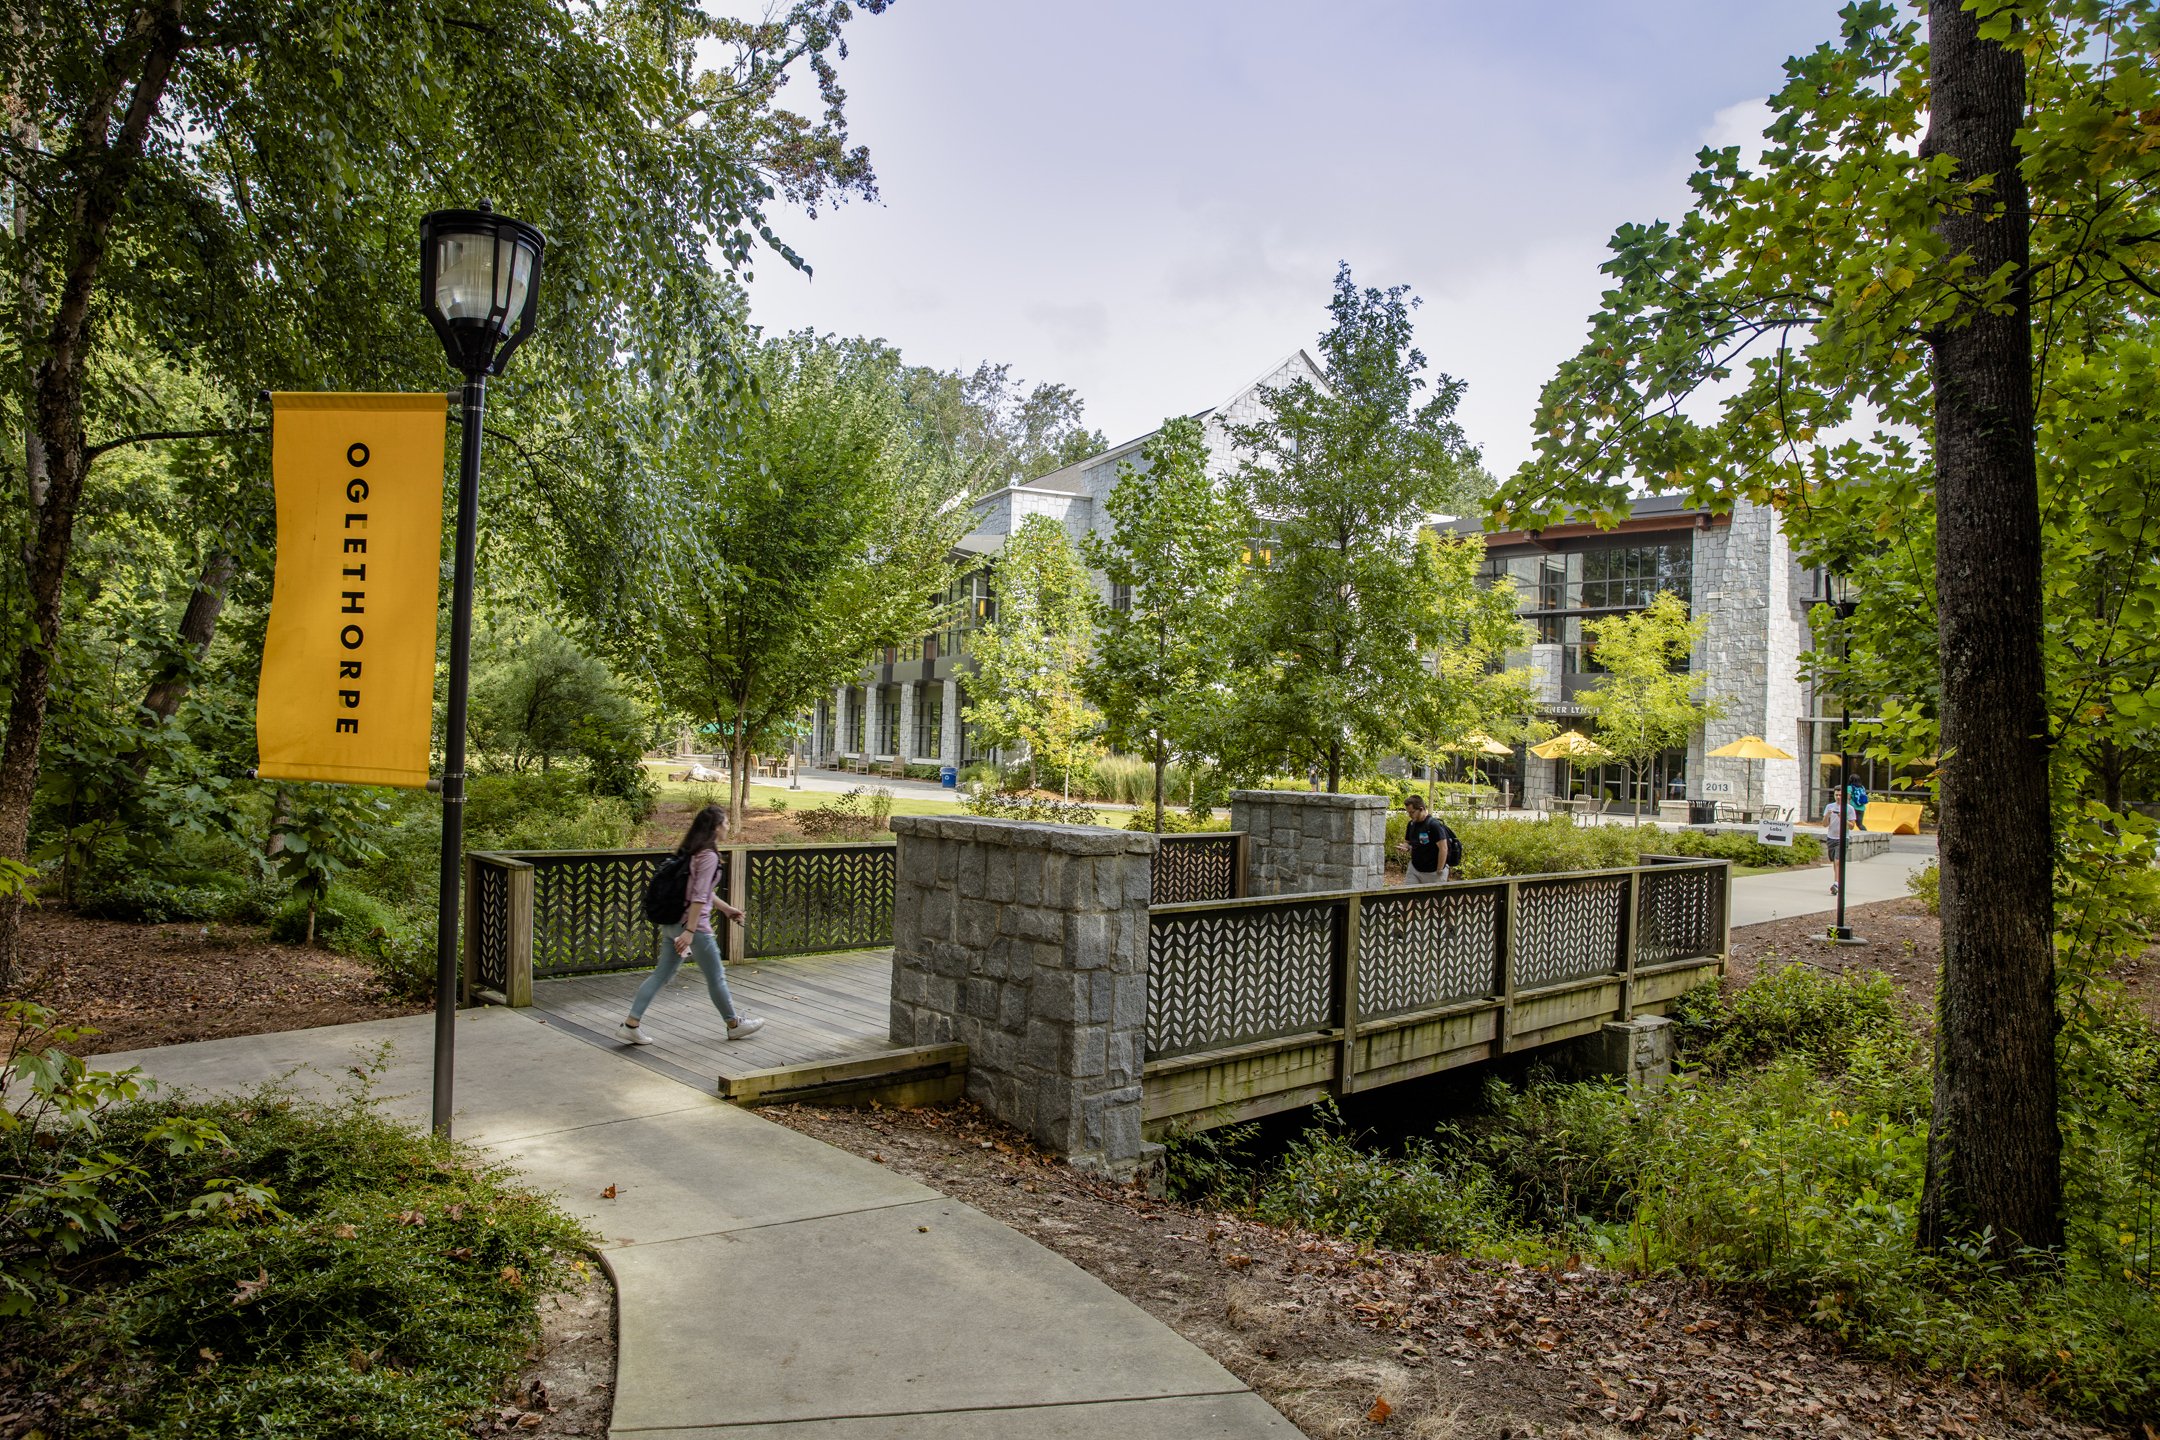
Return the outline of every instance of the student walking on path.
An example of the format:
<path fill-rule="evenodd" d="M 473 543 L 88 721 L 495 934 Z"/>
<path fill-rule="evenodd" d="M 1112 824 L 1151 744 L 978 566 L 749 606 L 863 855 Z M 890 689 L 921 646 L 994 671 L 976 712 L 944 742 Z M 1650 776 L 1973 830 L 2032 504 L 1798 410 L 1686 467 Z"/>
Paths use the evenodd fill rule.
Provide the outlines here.
<path fill-rule="evenodd" d="M 1406 802 L 1407 820 L 1404 843 L 1408 853 L 1406 882 L 1411 885 L 1436 885 L 1447 881 L 1450 872 L 1451 851 L 1458 843 L 1450 827 L 1435 816 L 1430 815 L 1423 798 L 1412 795 Z"/>
<path fill-rule="evenodd" d="M 741 924 L 744 914 L 715 895 L 720 869 L 718 846 L 727 820 L 725 808 L 708 804 L 695 815 L 673 858 L 664 864 L 647 899 L 648 919 L 656 896 L 664 891 L 670 898 L 664 909 L 673 912 L 671 885 L 676 872 L 685 870 L 682 911 L 676 921 L 664 922 L 654 971 L 639 989 L 616 1038 L 629 1045 L 650 1044 L 640 1020 L 654 997 L 675 977 L 686 957 L 696 960 L 712 1002 L 725 1021 L 728 1040 L 745 1039 L 763 1027 L 764 1020 L 737 1012 L 728 988 L 721 953 L 709 919 L 715 908 L 732 923 Z"/>

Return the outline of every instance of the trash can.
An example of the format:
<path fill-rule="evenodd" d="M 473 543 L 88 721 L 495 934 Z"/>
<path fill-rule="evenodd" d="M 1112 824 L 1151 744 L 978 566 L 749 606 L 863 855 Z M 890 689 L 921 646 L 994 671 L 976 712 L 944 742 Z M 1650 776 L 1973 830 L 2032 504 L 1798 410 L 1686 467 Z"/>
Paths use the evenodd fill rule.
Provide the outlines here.
<path fill-rule="evenodd" d="M 945 788 L 957 789 L 958 772 L 956 767 L 950 766 L 945 766 L 940 768 L 940 783 Z"/>
<path fill-rule="evenodd" d="M 1690 800 L 1688 804 L 1688 824 L 1693 825 L 1711 825 L 1716 823 L 1716 801 L 1698 801 Z"/>

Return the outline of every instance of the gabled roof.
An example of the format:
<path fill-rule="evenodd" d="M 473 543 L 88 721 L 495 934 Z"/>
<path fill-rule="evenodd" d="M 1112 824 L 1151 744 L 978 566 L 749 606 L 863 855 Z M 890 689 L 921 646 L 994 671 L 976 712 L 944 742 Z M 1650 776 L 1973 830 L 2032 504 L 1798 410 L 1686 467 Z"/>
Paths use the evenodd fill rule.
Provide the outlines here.
<path fill-rule="evenodd" d="M 1220 412 L 1227 411 L 1253 391 L 1301 360 L 1312 382 L 1325 387 L 1324 373 L 1305 348 L 1300 346 L 1232 392 L 1219 404 L 1188 413 L 1188 418 L 1204 423 Z M 1159 427 L 1012 488 L 1045 489 L 1062 488 L 1056 482 L 1077 476 L 1079 472 L 1099 466 L 1106 461 L 1121 459 L 1137 450 L 1159 432 Z"/>

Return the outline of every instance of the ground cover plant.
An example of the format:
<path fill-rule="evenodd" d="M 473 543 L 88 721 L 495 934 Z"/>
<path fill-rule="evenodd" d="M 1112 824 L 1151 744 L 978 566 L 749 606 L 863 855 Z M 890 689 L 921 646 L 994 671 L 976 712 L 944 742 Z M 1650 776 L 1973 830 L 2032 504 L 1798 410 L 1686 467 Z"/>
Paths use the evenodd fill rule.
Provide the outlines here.
<path fill-rule="evenodd" d="M 81 1440 L 190 1436 L 338 1436 L 406 1440 L 460 1433 L 498 1399 L 539 1331 L 539 1303 L 575 1276 L 586 1238 L 577 1224 L 468 1151 L 393 1124 L 375 1110 L 363 1079 L 334 1104 L 314 1104 L 277 1090 L 213 1101 L 145 1097 L 134 1077 L 101 1078 L 64 1053 L 47 1015 L 17 1006 L 8 1018 L 20 1046 L 0 1124 L 0 1343 L 12 1360 L 0 1377 L 0 1405 L 37 1430 Z"/>
<path fill-rule="evenodd" d="M 1983 1242 L 1931 1254 L 1915 1244 L 1926 1155 L 1931 1060 L 1926 1036 L 1880 974 L 1827 975 L 1793 964 L 1726 995 L 1698 990 L 1677 1012 L 1686 1061 L 1674 1082 L 1652 1093 L 1543 1075 L 1516 1086 L 1492 1080 L 1478 1113 L 1385 1145 L 1324 1120 L 1271 1156 L 1258 1153 L 1249 1127 L 1190 1137 L 1173 1146 L 1171 1177 L 1185 1194 L 1272 1224 L 1310 1229 L 1389 1249 L 1432 1250 L 1545 1265 L 1581 1261 L 1637 1276 L 1699 1276 L 1762 1298 L 1864 1350 L 1922 1368 L 2033 1387 L 2065 1411 L 2117 1423 L 2160 1418 L 2160 1296 L 2156 1296 L 2156 1093 L 2160 1037 L 2133 1009 L 2101 991 L 2067 1004 L 2063 1044 L 2067 1245 L 2042 1257 Z"/>

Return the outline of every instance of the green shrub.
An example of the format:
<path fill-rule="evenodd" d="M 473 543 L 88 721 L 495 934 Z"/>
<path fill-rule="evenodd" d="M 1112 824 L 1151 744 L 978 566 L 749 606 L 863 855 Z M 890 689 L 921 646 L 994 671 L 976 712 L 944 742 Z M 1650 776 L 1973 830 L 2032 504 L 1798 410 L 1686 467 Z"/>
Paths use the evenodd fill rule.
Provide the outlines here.
<path fill-rule="evenodd" d="M 471 850 L 606 850 L 626 847 L 637 827 L 632 804 L 618 796 L 592 795 L 579 775 L 568 771 L 482 776 L 470 780 L 466 804 L 466 847 Z"/>
<path fill-rule="evenodd" d="M 1922 902 L 1927 913 L 1934 916 L 1940 916 L 1940 871 L 1938 862 L 1932 860 L 1926 865 L 1910 873 L 1907 878 L 1907 890 Z"/>
<path fill-rule="evenodd" d="M 78 891 L 77 910 L 92 918 L 154 924 L 182 921 L 259 923 L 270 918 L 283 892 L 273 881 L 214 870 L 146 870 L 124 864 L 101 869 L 84 879 Z"/>
<path fill-rule="evenodd" d="M 466 1432 L 497 1398 L 538 1335 L 540 1301 L 563 1288 L 588 1240 L 576 1223 L 468 1152 L 382 1119 L 360 1094 L 335 1108 L 303 1104 L 275 1091 L 239 1100 L 128 1105 L 107 1112 L 98 1131 L 65 1131 L 62 1156 L 88 1161 L 92 1147 L 138 1158 L 136 1168 L 113 1194 L 117 1233 L 71 1236 L 68 1269 L 87 1290 L 76 1303 L 44 1306 L 0 1323 L 0 1342 L 29 1388 L 57 1397 L 54 1430 L 80 1440 L 197 1436 L 342 1436 L 373 1440 L 419 1440 Z M 205 1127 L 217 1143 L 187 1150 L 148 1142 L 174 1125 Z M 22 1130 L 0 1137 L 0 1168 L 16 1173 L 35 1137 Z M 229 1204 L 203 1206 L 203 1195 L 228 1195 Z"/>
<path fill-rule="evenodd" d="M 962 805 L 971 815 L 1040 823 L 1095 825 L 1099 823 L 1098 811 L 1083 802 L 1044 798 L 1025 792 L 1001 792 L 975 786 L 963 792 Z"/>
<path fill-rule="evenodd" d="M 1464 862 L 1459 873 L 1465 879 L 1617 868 L 1639 863 L 1638 835 L 1633 827 L 1577 825 L 1563 815 L 1532 821 L 1496 820 L 1449 820 L 1464 844 Z"/>
<path fill-rule="evenodd" d="M 1137 757 L 1107 754 L 1094 763 L 1087 797 L 1115 804 L 1144 805 L 1152 803 L 1154 778 L 1152 763 Z"/>
<path fill-rule="evenodd" d="M 1823 857 L 1823 843 L 1814 836 L 1796 834 L 1791 847 L 1766 845 L 1750 835 L 1696 831 L 1663 832 L 1644 826 L 1640 833 L 1642 853 L 1674 854 L 1693 857 L 1729 859 L 1737 864 L 1759 868 L 1774 868 L 1815 863 Z"/>
<path fill-rule="evenodd" d="M 1230 824 L 1227 815 L 1221 816 L 1209 815 L 1204 817 L 1178 810 L 1165 810 L 1158 820 L 1151 803 L 1143 805 L 1131 815 L 1125 826 L 1126 830 L 1162 833 L 1192 833 L 1228 831 Z"/>
<path fill-rule="evenodd" d="M 887 831 L 892 803 L 891 791 L 881 787 L 871 790 L 856 786 L 821 805 L 799 812 L 794 823 L 804 838 L 832 841 L 865 841 L 878 837 Z"/>
<path fill-rule="evenodd" d="M 959 785 L 963 788 L 986 786 L 994 788 L 1000 783 L 1001 778 L 997 766 L 985 761 L 975 761 L 961 767 L 958 777 Z"/>
<path fill-rule="evenodd" d="M 1489 1171 L 1472 1161 L 1445 1156 L 1429 1142 L 1413 1141 L 1401 1155 L 1388 1156 L 1361 1149 L 1347 1137 L 1316 1128 L 1297 1140 L 1253 1195 L 1250 1213 L 1268 1223 L 1317 1230 L 1379 1247 L 1407 1250 L 1478 1251 L 1510 1234 L 1502 1192 Z"/>
<path fill-rule="evenodd" d="M 424 999 L 432 995 L 435 983 L 435 918 L 431 909 L 404 908 L 389 904 L 361 890 L 340 884 L 334 885 L 316 911 L 314 939 L 319 947 L 366 959 L 392 992 L 407 999 Z M 272 938 L 292 945 L 307 942 L 307 912 L 304 897 L 294 896 L 269 921 Z"/>

